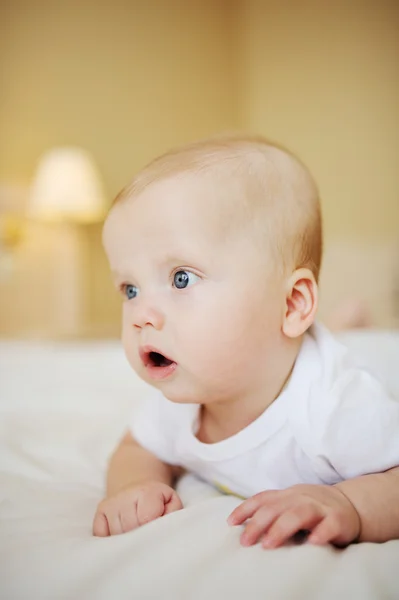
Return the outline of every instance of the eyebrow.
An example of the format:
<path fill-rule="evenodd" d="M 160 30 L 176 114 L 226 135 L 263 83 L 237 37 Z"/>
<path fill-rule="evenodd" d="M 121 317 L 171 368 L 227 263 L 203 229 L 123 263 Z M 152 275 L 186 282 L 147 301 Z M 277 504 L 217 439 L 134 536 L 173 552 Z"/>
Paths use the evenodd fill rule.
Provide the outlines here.
<path fill-rule="evenodd" d="M 131 273 L 130 275 L 125 272 L 117 272 L 119 271 L 112 270 L 111 272 L 113 280 L 116 282 L 117 281 L 126 280 L 131 279 Z"/>
<path fill-rule="evenodd" d="M 204 264 L 197 261 L 199 260 L 190 260 L 191 257 L 186 257 L 186 260 L 183 259 L 183 253 L 179 255 L 175 254 L 171 254 L 165 255 L 159 265 L 164 268 L 174 265 L 173 266 L 191 267 L 196 268 L 200 270 L 204 270 L 205 268 Z M 117 282 L 134 279 L 132 272 L 111 270 L 111 274 L 114 281 Z"/>
<path fill-rule="evenodd" d="M 196 257 L 188 255 L 186 252 L 182 252 L 178 254 L 169 254 L 164 257 L 161 262 L 162 266 L 172 265 L 193 266 L 197 266 L 198 269 L 204 266 L 199 263 L 198 256 Z"/>

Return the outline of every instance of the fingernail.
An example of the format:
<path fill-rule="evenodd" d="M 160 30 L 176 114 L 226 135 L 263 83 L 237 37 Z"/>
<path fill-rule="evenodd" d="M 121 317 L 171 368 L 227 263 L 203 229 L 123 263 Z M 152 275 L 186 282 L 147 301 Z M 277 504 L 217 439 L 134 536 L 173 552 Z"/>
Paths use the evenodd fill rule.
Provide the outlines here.
<path fill-rule="evenodd" d="M 262 542 L 263 547 L 266 548 L 273 548 L 275 545 L 275 541 L 273 538 L 267 537 L 268 538 L 264 538 L 264 539 Z"/>
<path fill-rule="evenodd" d="M 251 544 L 249 537 L 245 534 L 244 533 L 241 537 L 241 544 L 244 546 L 250 546 Z"/>

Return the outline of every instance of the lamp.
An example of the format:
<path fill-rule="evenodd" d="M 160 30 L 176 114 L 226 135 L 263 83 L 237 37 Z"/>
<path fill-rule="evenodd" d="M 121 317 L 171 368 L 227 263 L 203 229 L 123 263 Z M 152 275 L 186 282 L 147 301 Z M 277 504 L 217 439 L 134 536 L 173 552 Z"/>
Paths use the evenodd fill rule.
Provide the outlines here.
<path fill-rule="evenodd" d="M 54 337 L 76 337 L 91 335 L 94 319 L 93 289 L 96 281 L 97 263 L 94 253 L 99 240 L 99 228 L 90 226 L 102 222 L 105 211 L 105 196 L 99 172 L 91 155 L 83 149 L 75 147 L 54 148 L 43 155 L 39 162 L 30 188 L 22 191 L 0 185 L 0 274 L 1 296 L 0 311 L 4 326 L 8 309 L 16 327 L 21 327 L 24 335 L 29 334 Z M 22 297 L 27 286 L 30 290 L 30 306 L 20 306 L 12 299 Z M 19 311 L 23 313 L 20 319 L 15 316 Z"/>
<path fill-rule="evenodd" d="M 105 196 L 99 172 L 90 154 L 81 148 L 73 147 L 64 147 L 50 150 L 40 158 L 29 196 L 27 207 L 27 217 L 38 223 L 42 222 L 42 230 L 46 238 L 51 238 L 52 276 L 47 278 L 46 284 L 51 288 L 52 302 L 51 300 L 52 328 L 54 335 L 77 337 L 84 334 L 89 326 L 91 315 L 90 303 L 91 299 L 91 280 L 94 276 L 95 265 L 91 260 L 90 232 L 88 225 L 98 223 L 103 219 L 105 212 Z M 51 260 L 50 256 L 46 256 L 47 263 Z"/>
<path fill-rule="evenodd" d="M 32 219 L 49 222 L 89 223 L 98 222 L 103 218 L 105 208 L 104 195 L 99 174 L 95 164 L 89 153 L 79 148 L 69 147 L 54 149 L 46 153 L 39 162 L 29 198 L 27 214 Z"/>

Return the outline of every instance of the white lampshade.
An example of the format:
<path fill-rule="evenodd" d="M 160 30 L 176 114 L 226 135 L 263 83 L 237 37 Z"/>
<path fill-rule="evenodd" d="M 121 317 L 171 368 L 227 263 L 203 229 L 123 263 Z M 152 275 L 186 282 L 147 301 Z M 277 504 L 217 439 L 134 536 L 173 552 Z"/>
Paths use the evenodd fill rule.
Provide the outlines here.
<path fill-rule="evenodd" d="M 47 221 L 58 222 L 62 221 L 86 223 L 99 221 L 103 218 L 105 209 L 105 198 L 99 173 L 91 156 L 84 149 L 70 147 L 72 148 L 56 148 L 46 153 L 39 162 L 37 170 L 32 186 L 27 212 L 31 218 Z"/>

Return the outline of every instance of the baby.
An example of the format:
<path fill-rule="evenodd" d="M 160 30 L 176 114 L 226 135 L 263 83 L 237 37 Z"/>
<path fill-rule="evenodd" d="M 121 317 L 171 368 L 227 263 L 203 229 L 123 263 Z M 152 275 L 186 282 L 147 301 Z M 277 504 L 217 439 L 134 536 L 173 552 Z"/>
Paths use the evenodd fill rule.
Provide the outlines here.
<path fill-rule="evenodd" d="M 363 475 L 385 471 L 399 465 L 399 406 L 370 374 L 357 366 L 348 353 L 315 319 L 318 301 L 318 280 L 322 251 L 322 231 L 318 191 L 308 171 L 293 155 L 261 138 L 238 137 L 213 139 L 171 151 L 150 163 L 117 198 L 104 225 L 104 244 L 116 284 L 123 297 L 123 345 L 132 369 L 155 389 L 153 397 L 147 400 L 110 459 L 106 498 L 99 504 L 93 523 L 93 534 L 101 536 L 122 533 L 182 508 L 182 503 L 172 485 L 180 467 L 194 473 L 203 479 L 246 500 L 228 517 L 231 525 L 246 523 L 240 541 L 246 546 L 261 540 L 264 547 L 278 547 L 299 530 L 308 530 L 310 543 L 343 545 L 369 537 L 354 479 Z"/>

